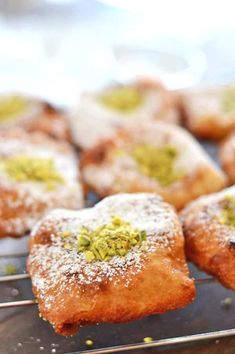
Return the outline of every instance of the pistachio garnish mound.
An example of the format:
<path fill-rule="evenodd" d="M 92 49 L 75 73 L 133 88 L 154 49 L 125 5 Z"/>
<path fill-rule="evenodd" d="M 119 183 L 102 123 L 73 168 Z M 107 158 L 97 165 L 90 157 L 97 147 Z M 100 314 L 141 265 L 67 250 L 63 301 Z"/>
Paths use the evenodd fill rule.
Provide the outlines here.
<path fill-rule="evenodd" d="M 109 108 L 114 109 L 121 112 L 127 113 L 137 108 L 142 104 L 143 100 L 143 96 L 140 92 L 140 91 L 133 87 L 118 87 L 112 89 L 100 96 L 100 100 L 103 104 Z"/>
<path fill-rule="evenodd" d="M 150 145 L 139 145 L 134 148 L 131 154 L 136 161 L 141 172 L 146 175 L 156 180 L 163 186 L 167 186 L 181 178 L 183 174 L 182 171 L 174 171 L 174 163 L 178 155 L 177 149 L 173 146 L 169 145 L 162 147 L 157 147 Z"/>
<path fill-rule="evenodd" d="M 106 261 L 110 260 L 113 256 L 125 256 L 132 247 L 141 245 L 142 241 L 146 240 L 146 231 L 136 229 L 132 227 L 130 223 L 124 220 L 117 216 L 113 216 L 110 223 L 100 226 L 93 230 L 90 230 L 84 227 L 82 227 L 77 237 L 77 249 L 78 253 L 84 252 L 86 261 L 88 262 L 97 261 Z"/>
<path fill-rule="evenodd" d="M 224 224 L 230 227 L 235 227 L 235 197 L 233 196 L 226 196 L 223 200 L 223 205 L 222 203 L 223 209 L 220 218 L 220 223 Z"/>
<path fill-rule="evenodd" d="M 13 180 L 20 182 L 32 181 L 35 182 L 41 182 L 45 184 L 47 189 L 51 190 L 55 189 L 58 184 L 64 183 L 64 179 L 56 170 L 53 159 L 49 159 L 34 157 L 26 155 L 19 155 L 12 157 L 3 161 L 3 168 L 9 177 Z"/>
<path fill-rule="evenodd" d="M 0 122 L 3 121 L 13 119 L 24 112 L 27 108 L 27 104 L 25 100 L 18 96 L 14 95 L 12 96 L 0 98 Z"/>
<path fill-rule="evenodd" d="M 230 87 L 225 90 L 222 101 L 222 108 L 223 112 L 228 113 L 234 113 L 235 111 L 235 88 Z"/>

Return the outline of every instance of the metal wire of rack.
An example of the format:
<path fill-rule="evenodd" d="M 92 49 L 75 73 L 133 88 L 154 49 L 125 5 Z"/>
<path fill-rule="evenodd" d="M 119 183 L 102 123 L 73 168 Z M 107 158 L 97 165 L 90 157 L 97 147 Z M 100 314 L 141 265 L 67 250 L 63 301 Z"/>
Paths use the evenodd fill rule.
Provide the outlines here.
<path fill-rule="evenodd" d="M 162 339 L 158 340 L 154 340 L 149 343 L 141 342 L 142 343 L 127 344 L 115 346 L 111 346 L 97 349 L 92 349 L 66 353 L 67 354 L 101 354 L 116 353 L 147 349 L 152 348 L 163 347 L 172 345 L 187 344 L 194 342 L 199 342 L 207 340 L 213 340 L 225 337 L 235 336 L 235 327 L 230 329 L 202 333 L 182 336 Z M 0 303 L 0 309 L 4 309 L 16 307 L 28 306 L 37 305 L 37 299 L 26 299 L 17 301 L 3 302 Z M 0 276 L 0 283 L 4 283 L 16 281 L 26 280 L 30 280 L 29 274 L 25 273 L 20 274 L 8 275 Z M 212 283 L 216 281 L 213 277 L 207 277 L 205 278 L 201 278 L 195 279 L 196 286 L 204 286 L 205 284 Z M 6 257 L 16 257 L 15 253 L 14 255 L 9 255 Z M 26 254 L 22 255 L 25 256 Z"/>
<path fill-rule="evenodd" d="M 165 339 L 153 341 L 149 343 L 140 343 L 124 345 L 113 347 L 103 348 L 99 349 L 89 350 L 74 352 L 66 353 L 69 354 L 100 354 L 117 353 L 136 350 L 141 349 L 147 349 L 167 346 L 172 345 L 182 344 L 201 341 L 205 340 L 216 339 L 227 337 L 235 335 L 235 327 L 234 329 L 224 330 L 198 334 L 191 335 Z"/>

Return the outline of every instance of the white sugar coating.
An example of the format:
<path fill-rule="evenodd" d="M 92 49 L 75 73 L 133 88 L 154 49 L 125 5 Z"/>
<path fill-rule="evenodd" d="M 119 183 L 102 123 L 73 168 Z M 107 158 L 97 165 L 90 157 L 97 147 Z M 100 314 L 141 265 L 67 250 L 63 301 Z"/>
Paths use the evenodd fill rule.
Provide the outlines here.
<path fill-rule="evenodd" d="M 177 157 L 174 162 L 174 171 L 183 171 L 183 177 L 195 176 L 198 171 L 203 170 L 213 171 L 222 180 L 226 178 L 223 172 L 219 169 L 205 152 L 196 140 L 186 131 L 180 127 L 162 122 L 146 122 L 143 124 L 130 124 L 125 129 L 124 134 L 116 134 L 113 139 L 111 144 L 107 144 L 106 153 L 106 158 L 102 161 L 97 163 L 92 161 L 85 164 L 82 169 L 83 177 L 87 184 L 91 186 L 98 191 L 112 191 L 117 192 L 131 190 L 133 185 L 139 185 L 148 190 L 171 190 L 173 194 L 175 189 L 184 188 L 184 178 L 177 180 L 169 186 L 161 186 L 158 180 L 149 177 L 142 173 L 136 160 L 131 156 L 131 152 L 135 146 L 146 145 L 161 147 L 168 145 L 175 147 L 178 153 Z M 115 150 L 125 152 L 120 154 L 114 153 Z"/>
<path fill-rule="evenodd" d="M 43 183 L 31 181 L 20 182 L 10 179 L 0 164 L 0 187 L 2 191 L 6 196 L 0 199 L 0 210 L 9 209 L 12 215 L 9 219 L 0 219 L 0 223 L 6 234 L 16 233 L 18 235 L 23 234 L 28 230 L 30 230 L 37 220 L 42 217 L 45 213 L 57 207 L 65 207 L 77 209 L 83 206 L 83 199 L 78 168 L 78 162 L 75 155 L 68 145 L 63 143 L 59 143 L 40 134 L 36 133 L 27 134 L 20 131 L 14 133 L 3 133 L 0 137 L 0 159 L 4 159 L 21 155 L 27 155 L 31 157 L 40 158 L 52 159 L 56 170 L 63 178 L 64 182 L 55 186 L 55 189 L 48 191 Z"/>
<path fill-rule="evenodd" d="M 36 226 L 32 233 L 32 237 L 36 237 L 38 233 L 50 230 L 51 244 L 35 244 L 31 250 L 29 258 L 29 271 L 31 271 L 31 267 L 35 262 L 36 266 L 32 273 L 32 285 L 37 288 L 40 297 L 46 302 L 46 306 L 50 307 L 53 303 L 53 299 L 49 299 L 46 294 L 50 288 L 58 287 L 58 291 L 73 285 L 75 281 L 80 285 L 89 285 L 98 286 L 99 283 L 106 281 L 117 282 L 121 279 L 127 287 L 132 279 L 140 271 L 144 265 L 144 260 L 150 253 L 154 252 L 158 249 L 164 248 L 170 251 L 176 236 L 182 237 L 182 230 L 177 216 L 173 208 L 167 204 L 158 196 L 154 194 L 143 193 L 139 194 L 120 194 L 106 198 L 94 207 L 78 211 L 58 210 L 53 211 Z M 82 226 L 92 230 L 99 226 L 109 223 L 114 215 L 120 216 L 124 220 L 130 222 L 133 227 L 146 231 L 147 237 L 146 241 L 142 241 L 141 246 L 131 248 L 125 257 L 115 256 L 108 261 L 96 261 L 88 263 L 85 258 L 83 253 L 78 253 L 76 249 L 70 250 L 66 250 L 63 246 L 64 242 L 60 236 L 63 231 L 68 231 L 72 234 L 68 237 L 76 238 Z"/>
<path fill-rule="evenodd" d="M 108 197 L 104 199 L 92 208 L 89 208 L 78 211 L 66 210 L 60 209 L 54 210 L 44 218 L 42 222 L 33 229 L 32 235 L 36 234 L 39 226 L 39 228 L 45 228 L 49 225 L 53 225 L 53 229 L 55 233 L 59 233 L 66 231 L 77 234 L 78 230 L 82 227 L 86 227 L 91 230 L 92 230 L 110 221 L 112 216 L 117 215 L 129 222 L 136 228 L 146 230 L 147 234 L 149 235 L 156 232 L 156 224 L 157 226 L 157 233 L 166 232 L 174 227 L 175 219 L 173 217 L 175 214 L 173 210 L 167 203 L 164 203 L 160 197 L 154 194 L 148 193 L 139 193 L 137 194 L 120 194 Z"/>
<path fill-rule="evenodd" d="M 208 116 L 212 120 L 218 122 L 220 126 L 226 126 L 234 123 L 234 116 L 233 112 L 224 112 L 223 107 L 223 99 L 224 95 L 228 89 L 228 86 L 222 86 L 198 88 L 185 91 L 182 91 L 183 102 L 187 112 L 190 116 L 190 120 L 189 124 L 193 127 L 208 119 Z M 234 89 L 234 85 L 231 85 L 230 88 Z"/>
<path fill-rule="evenodd" d="M 191 236 L 195 235 L 203 229 L 207 232 L 215 233 L 220 243 L 224 244 L 228 244 L 232 239 L 235 240 L 235 229 L 225 224 L 221 223 L 221 218 L 223 210 L 223 204 L 224 198 L 231 196 L 235 198 L 235 186 L 232 186 L 221 191 L 217 193 L 214 193 L 209 195 L 203 196 L 192 202 L 182 211 L 180 217 L 186 232 L 189 227 Z M 196 223 L 196 225 L 200 227 L 194 227 Z"/>
<path fill-rule="evenodd" d="M 109 89 L 99 92 L 83 94 L 77 107 L 71 112 L 70 117 L 74 142 L 84 149 L 87 149 L 92 147 L 103 139 L 110 137 L 119 127 L 125 126 L 129 122 L 134 120 L 137 125 L 142 121 L 146 121 L 156 119 L 162 120 L 177 124 L 179 121 L 179 114 L 176 108 L 173 94 L 157 84 L 150 87 L 141 88 L 144 94 L 144 99 L 141 105 L 132 111 L 128 112 L 121 112 L 106 106 L 99 101 L 99 96 L 103 93 L 109 91 Z M 95 120 L 97 122 L 95 130 L 93 129 Z M 130 86 L 136 86 L 136 83 Z"/>
<path fill-rule="evenodd" d="M 57 171 L 66 179 L 66 182 L 74 182 L 78 177 L 78 170 L 76 167 L 77 162 L 74 155 L 71 150 L 69 152 L 68 150 L 64 152 L 58 149 L 55 142 L 54 147 L 51 143 L 48 147 L 47 141 L 43 142 L 46 144 L 39 144 L 29 140 L 16 138 L 9 138 L 5 139 L 0 136 L 0 154 L 1 158 L 6 158 L 13 157 L 18 155 L 22 155 L 32 156 L 36 158 L 40 158 L 51 159 L 53 160 Z M 4 176 L 4 171 L 0 169 L 0 178 L 3 179 L 4 177 L 9 180 L 5 174 Z M 38 182 L 37 186 L 43 189 L 41 184 Z M 33 185 L 37 185 L 34 181 Z"/>

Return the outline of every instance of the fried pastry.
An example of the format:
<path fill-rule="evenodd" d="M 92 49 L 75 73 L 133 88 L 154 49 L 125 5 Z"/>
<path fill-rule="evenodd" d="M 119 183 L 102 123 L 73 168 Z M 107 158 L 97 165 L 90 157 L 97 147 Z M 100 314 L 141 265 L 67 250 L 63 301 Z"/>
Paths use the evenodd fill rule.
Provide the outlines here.
<path fill-rule="evenodd" d="M 63 113 L 47 103 L 32 97 L 14 94 L 9 94 L 7 95 L 0 96 L 0 130 L 6 130 L 18 127 L 30 132 L 39 131 L 44 133 L 54 138 L 66 140 L 70 140 L 70 134 L 68 121 Z"/>
<path fill-rule="evenodd" d="M 180 113 L 178 109 L 178 102 L 177 98 L 174 94 L 163 87 L 160 83 L 141 80 L 125 86 L 110 87 L 102 91 L 88 94 L 82 94 L 79 105 L 70 116 L 71 122 L 73 139 L 75 144 L 84 150 L 90 148 L 112 134 L 119 128 L 128 124 L 132 121 L 135 121 L 137 126 L 141 121 L 152 120 L 161 120 L 173 123 L 178 124 L 180 120 Z"/>
<path fill-rule="evenodd" d="M 173 125 L 161 122 L 149 122 L 137 126 L 133 125 L 118 132 L 110 139 L 85 152 L 81 160 L 81 168 L 83 180 L 87 186 L 101 196 L 105 196 L 121 192 L 154 192 L 158 193 L 168 202 L 172 204 L 178 209 L 182 208 L 185 204 L 201 195 L 220 190 L 226 185 L 226 177 L 214 164 L 191 135 L 181 128 Z"/>
<path fill-rule="evenodd" d="M 219 152 L 219 158 L 222 166 L 224 170 L 229 177 L 230 180 L 234 185 L 235 181 L 235 134 L 231 134 L 222 144 L 220 147 Z"/>
<path fill-rule="evenodd" d="M 188 271 L 184 253 L 184 240 L 179 220 L 173 208 L 156 194 L 121 194 L 108 197 L 92 208 L 78 211 L 62 210 L 54 210 L 42 220 L 33 230 L 31 235 L 30 250 L 27 267 L 32 280 L 33 291 L 37 299 L 41 316 L 52 324 L 56 332 L 63 335 L 73 335 L 81 325 L 109 322 L 113 323 L 131 321 L 147 315 L 164 312 L 182 307 L 190 303 L 194 299 L 195 293 L 194 281 L 188 277 Z"/>
<path fill-rule="evenodd" d="M 21 236 L 30 230 L 36 221 L 40 218 L 48 211 L 56 207 L 65 207 L 73 209 L 79 208 L 83 206 L 83 202 L 81 186 L 79 180 L 78 164 L 73 151 L 67 143 L 57 141 L 46 136 L 41 133 L 33 133 L 29 134 L 21 130 L 0 132 L 0 237 L 10 236 L 17 237 Z"/>
<path fill-rule="evenodd" d="M 194 134 L 199 137 L 213 139 L 221 139 L 228 135 L 231 130 L 235 128 L 235 86 L 219 86 L 219 87 L 196 89 L 186 91 L 182 93 L 182 104 L 187 128 Z"/>
<path fill-rule="evenodd" d="M 202 269 L 216 277 L 224 286 L 235 290 L 235 188 L 234 186 L 217 193 L 202 197 L 188 205 L 181 213 L 181 217 L 186 243 L 186 254 L 188 258 Z"/>

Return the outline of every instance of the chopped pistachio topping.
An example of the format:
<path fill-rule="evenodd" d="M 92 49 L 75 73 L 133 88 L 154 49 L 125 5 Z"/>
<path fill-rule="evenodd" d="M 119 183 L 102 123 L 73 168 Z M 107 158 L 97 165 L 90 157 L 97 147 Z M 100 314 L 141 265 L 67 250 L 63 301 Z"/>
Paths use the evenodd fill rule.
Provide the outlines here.
<path fill-rule="evenodd" d="M 149 343 L 153 341 L 153 338 L 151 337 L 146 337 L 142 340 L 146 343 Z"/>
<path fill-rule="evenodd" d="M 231 297 L 227 297 L 223 299 L 222 298 L 221 303 L 220 301 L 221 306 L 228 308 L 233 304 L 233 299 Z"/>
<path fill-rule="evenodd" d="M 109 108 L 122 112 L 127 113 L 132 111 L 139 107 L 142 104 L 143 100 L 143 96 L 138 89 L 137 89 L 133 87 L 119 87 L 108 91 L 102 95 L 100 96 L 100 100 L 103 104 Z"/>
<path fill-rule="evenodd" d="M 226 196 L 223 201 L 223 209 L 221 213 L 220 219 L 219 219 L 221 223 L 226 225 L 230 227 L 235 227 L 235 197 L 233 196 Z"/>
<path fill-rule="evenodd" d="M 67 241 L 64 245 L 64 248 L 67 250 L 72 250 L 73 246 L 72 243 L 68 242 Z"/>
<path fill-rule="evenodd" d="M 12 96 L 4 97 L 0 98 L 0 122 L 16 118 L 16 117 L 24 112 L 27 108 L 27 103 L 23 98 L 19 96 L 14 95 Z"/>
<path fill-rule="evenodd" d="M 85 256 L 87 262 L 98 261 L 106 261 L 110 260 L 113 256 L 125 256 L 132 247 L 136 246 L 140 246 L 143 240 L 146 240 L 146 232 L 137 229 L 132 227 L 130 223 L 125 221 L 117 216 L 113 216 L 110 223 L 100 226 L 93 230 L 90 230 L 84 227 L 82 227 L 77 237 L 77 252 L 84 252 Z"/>
<path fill-rule="evenodd" d="M 223 95 L 222 102 L 222 108 L 223 112 L 228 113 L 234 113 L 235 111 L 235 89 L 234 87 L 230 87 L 226 89 Z"/>
<path fill-rule="evenodd" d="M 141 172 L 146 175 L 156 180 L 163 186 L 167 186 L 181 178 L 183 174 L 182 171 L 174 171 L 174 163 L 178 155 L 176 148 L 170 145 L 162 147 L 157 147 L 150 145 L 139 145 L 134 148 L 131 154 L 136 161 Z"/>
<path fill-rule="evenodd" d="M 3 168 L 7 174 L 10 178 L 16 181 L 23 182 L 28 181 L 43 182 L 46 186 L 47 190 L 54 190 L 58 184 L 64 183 L 64 179 L 56 170 L 53 159 L 47 159 L 35 157 L 24 155 L 18 155 L 13 157 L 12 157 L 3 161 Z"/>
<path fill-rule="evenodd" d="M 91 339 L 87 339 L 85 342 L 86 345 L 89 346 L 93 346 L 94 343 L 93 342 Z"/>
<path fill-rule="evenodd" d="M 64 238 L 68 238 L 70 235 L 70 231 L 66 230 L 62 232 L 61 237 Z"/>
<path fill-rule="evenodd" d="M 17 269 L 15 265 L 13 264 L 12 264 L 8 263 L 10 264 L 6 264 L 5 269 L 4 269 L 6 274 L 9 275 L 10 275 L 16 274 Z"/>

